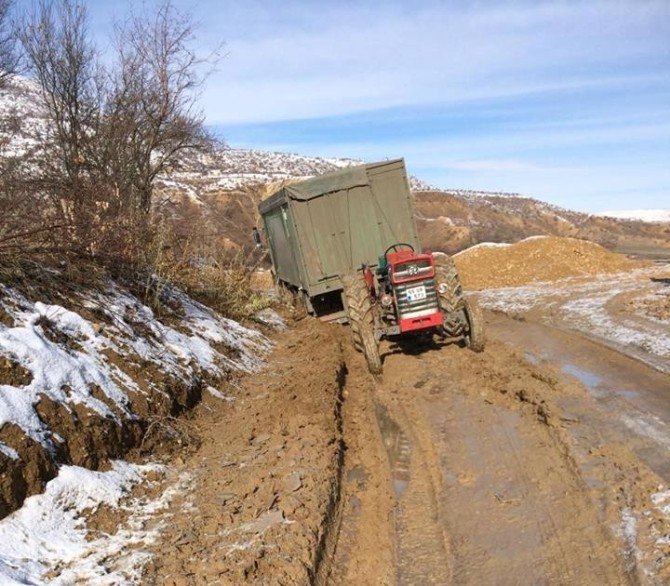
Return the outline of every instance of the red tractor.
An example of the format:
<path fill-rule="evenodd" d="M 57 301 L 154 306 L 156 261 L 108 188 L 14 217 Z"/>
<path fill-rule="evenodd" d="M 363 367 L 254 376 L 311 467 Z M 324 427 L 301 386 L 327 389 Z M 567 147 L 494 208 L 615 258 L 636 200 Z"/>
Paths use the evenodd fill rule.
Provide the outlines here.
<path fill-rule="evenodd" d="M 379 346 L 381 340 L 409 336 L 438 336 L 444 342 L 459 342 L 479 353 L 484 347 L 483 319 L 476 301 L 464 297 L 454 262 L 446 255 L 425 251 L 418 254 L 410 244 L 400 243 L 390 246 L 379 259 L 376 270 L 364 264 L 360 270 L 343 278 L 344 300 L 355 347 L 365 355 L 369 369 L 374 374 L 381 374 L 382 368 Z"/>

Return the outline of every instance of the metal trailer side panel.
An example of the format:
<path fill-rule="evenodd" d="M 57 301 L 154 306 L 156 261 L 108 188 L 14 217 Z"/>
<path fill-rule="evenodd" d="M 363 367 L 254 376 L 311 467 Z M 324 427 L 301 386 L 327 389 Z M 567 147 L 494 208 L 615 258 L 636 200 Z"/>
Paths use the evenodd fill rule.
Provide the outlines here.
<path fill-rule="evenodd" d="M 266 234 L 274 267 L 278 278 L 288 283 L 299 286 L 300 271 L 297 246 L 293 245 L 296 239 L 292 224 L 292 220 L 289 216 L 289 205 L 285 202 L 280 206 L 276 207 L 263 215 Z"/>
<path fill-rule="evenodd" d="M 367 166 L 368 185 L 360 185 L 304 200 L 289 199 L 290 213 L 295 222 L 300 250 L 300 262 L 303 276 L 302 284 L 310 296 L 341 288 L 340 277 L 358 268 L 364 263 L 376 265 L 380 254 L 391 245 L 400 242 L 406 242 L 418 248 L 418 239 L 413 217 L 412 201 L 402 160 Z"/>
<path fill-rule="evenodd" d="M 358 268 L 364 263 L 376 265 L 379 255 L 392 244 L 405 241 L 418 249 L 419 245 L 413 214 L 412 202 L 403 159 L 366 165 L 286 186 L 261 203 L 259 208 L 263 217 L 270 250 L 277 275 L 281 280 L 307 291 L 310 296 L 341 289 L 340 277 Z"/>
<path fill-rule="evenodd" d="M 394 243 L 407 243 L 413 246 L 417 251 L 421 249 L 414 217 L 413 201 L 403 160 L 368 166 L 368 175 L 378 216 L 378 228 L 382 242 L 380 254 Z"/>

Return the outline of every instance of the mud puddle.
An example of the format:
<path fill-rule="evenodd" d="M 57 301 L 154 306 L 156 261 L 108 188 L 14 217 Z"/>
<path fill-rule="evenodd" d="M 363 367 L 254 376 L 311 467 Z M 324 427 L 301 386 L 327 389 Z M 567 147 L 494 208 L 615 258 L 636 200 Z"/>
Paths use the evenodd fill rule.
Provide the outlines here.
<path fill-rule="evenodd" d="M 600 413 L 582 411 L 572 398 L 565 400 L 562 405 L 567 412 L 573 412 L 581 421 L 598 429 L 602 440 L 624 440 L 646 464 L 670 483 L 670 462 L 667 457 L 667 451 L 670 447 L 670 377 L 634 359 L 575 334 L 533 322 L 520 322 L 496 315 L 490 316 L 489 335 L 522 348 L 526 359 L 532 364 L 550 364 L 562 373 L 579 381 L 589 392 L 601 409 Z"/>
<path fill-rule="evenodd" d="M 393 488 L 396 498 L 400 498 L 406 490 L 410 480 L 410 470 L 412 446 L 409 439 L 400 426 L 389 414 L 387 408 L 377 402 L 375 405 L 375 412 L 385 448 L 388 456 Z"/>

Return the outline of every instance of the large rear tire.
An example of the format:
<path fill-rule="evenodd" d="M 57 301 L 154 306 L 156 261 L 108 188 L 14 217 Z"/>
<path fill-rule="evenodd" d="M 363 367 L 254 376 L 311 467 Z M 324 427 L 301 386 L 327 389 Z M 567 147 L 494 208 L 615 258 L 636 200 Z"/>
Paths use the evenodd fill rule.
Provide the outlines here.
<path fill-rule="evenodd" d="M 369 370 L 372 374 L 382 374 L 382 363 L 379 351 L 379 344 L 374 333 L 374 318 L 372 304 L 367 286 L 360 274 L 354 273 L 343 277 L 344 298 L 352 335 L 353 344 L 356 349 L 364 354 Z"/>
<path fill-rule="evenodd" d="M 463 299 L 463 307 L 468 323 L 468 333 L 466 337 L 466 344 L 473 352 L 483 352 L 485 345 L 484 322 L 482 313 L 478 303 L 475 299 Z"/>

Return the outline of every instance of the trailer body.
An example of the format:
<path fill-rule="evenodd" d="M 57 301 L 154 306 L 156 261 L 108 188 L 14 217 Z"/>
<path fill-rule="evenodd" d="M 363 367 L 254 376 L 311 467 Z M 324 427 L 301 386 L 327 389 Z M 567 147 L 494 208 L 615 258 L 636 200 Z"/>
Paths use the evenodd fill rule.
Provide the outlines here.
<path fill-rule="evenodd" d="M 311 302 L 342 291 L 342 277 L 359 269 L 365 264 L 373 267 L 377 265 L 380 253 L 399 241 L 420 249 L 413 213 L 413 204 L 403 159 L 399 159 L 352 167 L 310 179 L 284 185 L 262 202 L 259 207 L 276 276 L 280 282 L 305 293 Z"/>

